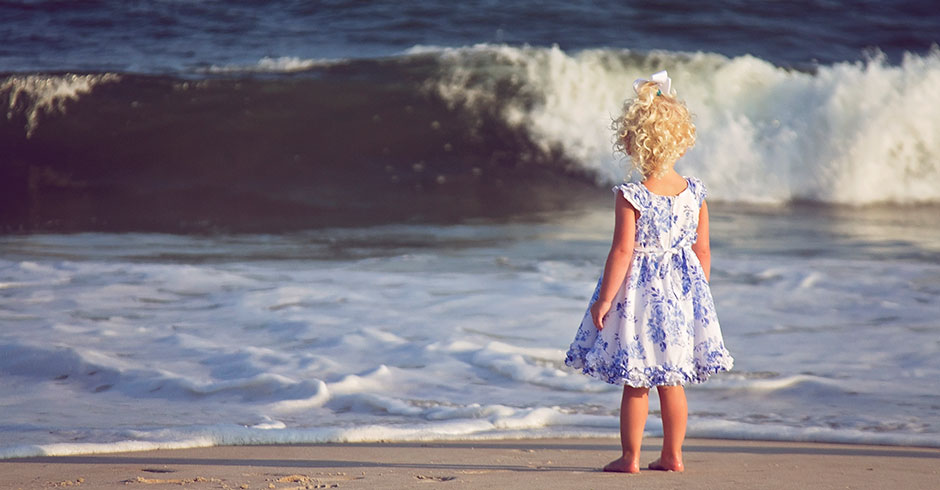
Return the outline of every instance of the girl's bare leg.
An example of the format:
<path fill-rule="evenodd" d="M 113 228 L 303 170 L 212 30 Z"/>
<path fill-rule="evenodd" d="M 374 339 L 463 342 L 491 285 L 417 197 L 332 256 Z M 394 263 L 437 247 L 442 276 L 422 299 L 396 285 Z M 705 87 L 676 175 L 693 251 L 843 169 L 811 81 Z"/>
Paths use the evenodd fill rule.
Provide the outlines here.
<path fill-rule="evenodd" d="M 670 471 L 684 471 L 684 466 L 682 456 L 682 445 L 684 441 L 686 431 L 688 411 L 687 401 L 683 386 L 658 386 L 664 433 L 662 452 L 660 458 L 649 464 L 650 469 Z"/>
<path fill-rule="evenodd" d="M 624 386 L 620 416 L 620 422 L 622 453 L 622 457 L 615 460 L 604 467 L 604 471 L 634 473 L 639 473 L 639 461 L 642 439 L 649 408 L 648 395 L 649 389 Z"/>

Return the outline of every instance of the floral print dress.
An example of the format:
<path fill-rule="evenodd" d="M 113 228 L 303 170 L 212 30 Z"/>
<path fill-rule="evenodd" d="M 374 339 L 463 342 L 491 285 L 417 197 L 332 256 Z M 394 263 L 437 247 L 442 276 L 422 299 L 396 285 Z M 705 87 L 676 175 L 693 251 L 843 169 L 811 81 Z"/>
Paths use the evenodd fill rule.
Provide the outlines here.
<path fill-rule="evenodd" d="M 711 374 L 731 369 L 734 361 L 724 345 L 711 293 L 701 265 L 691 246 L 696 242 L 699 212 L 706 195 L 705 187 L 698 179 L 686 177 L 687 188 L 676 196 L 662 196 L 653 193 L 640 183 L 624 183 L 613 188 L 614 192 L 620 192 L 638 212 L 634 253 L 625 279 L 613 300 L 602 330 L 598 331 L 592 321 L 589 305 L 565 360 L 567 365 L 612 384 L 646 387 L 704 382 Z M 599 280 L 590 304 L 597 300 L 601 284 Z"/>

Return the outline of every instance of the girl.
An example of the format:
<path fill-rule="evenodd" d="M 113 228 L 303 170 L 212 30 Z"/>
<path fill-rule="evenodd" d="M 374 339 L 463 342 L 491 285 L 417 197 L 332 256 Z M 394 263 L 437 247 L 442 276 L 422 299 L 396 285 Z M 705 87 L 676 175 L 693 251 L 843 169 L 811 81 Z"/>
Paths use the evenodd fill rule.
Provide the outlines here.
<path fill-rule="evenodd" d="M 704 382 L 711 374 L 731 369 L 734 360 L 725 348 L 708 283 L 710 272 L 709 234 L 705 186 L 695 177 L 681 177 L 672 167 L 695 141 L 695 131 L 688 108 L 673 95 L 667 71 L 661 71 L 648 80 L 639 79 L 633 84 L 637 97 L 625 104 L 623 115 L 613 122 L 618 137 L 614 147 L 629 156 L 634 167 L 642 174 L 643 183 L 625 183 L 612 188 L 616 194 L 614 237 L 605 268 L 577 334 L 567 353 L 566 364 L 607 382 L 624 386 L 620 418 L 622 456 L 604 467 L 604 471 L 639 473 L 640 446 L 648 411 L 648 389 L 655 385 L 659 393 L 664 436 L 661 457 L 648 465 L 651 470 L 683 471 L 682 448 L 686 430 L 687 404 L 682 384 Z"/>

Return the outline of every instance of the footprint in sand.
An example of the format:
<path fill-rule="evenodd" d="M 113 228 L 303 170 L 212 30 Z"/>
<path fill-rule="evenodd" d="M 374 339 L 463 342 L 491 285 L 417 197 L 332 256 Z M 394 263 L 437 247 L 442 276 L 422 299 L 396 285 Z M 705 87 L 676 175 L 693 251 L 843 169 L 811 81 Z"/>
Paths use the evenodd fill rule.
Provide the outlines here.
<path fill-rule="evenodd" d="M 456 480 L 457 476 L 433 476 L 419 475 L 415 475 L 416 479 L 426 481 L 436 481 L 440 482 Z"/>

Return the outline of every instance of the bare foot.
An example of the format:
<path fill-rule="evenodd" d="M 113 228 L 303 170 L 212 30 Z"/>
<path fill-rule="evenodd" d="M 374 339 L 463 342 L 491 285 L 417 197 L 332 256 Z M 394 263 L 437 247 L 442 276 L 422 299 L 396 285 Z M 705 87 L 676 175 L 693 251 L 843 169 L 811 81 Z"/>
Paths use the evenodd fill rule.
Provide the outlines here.
<path fill-rule="evenodd" d="M 671 460 L 663 461 L 663 458 L 659 458 L 648 465 L 649 470 L 683 472 L 685 467 L 681 461 Z"/>
<path fill-rule="evenodd" d="M 607 464 L 603 469 L 604 472 L 639 473 L 639 461 L 629 461 L 622 457 Z"/>

